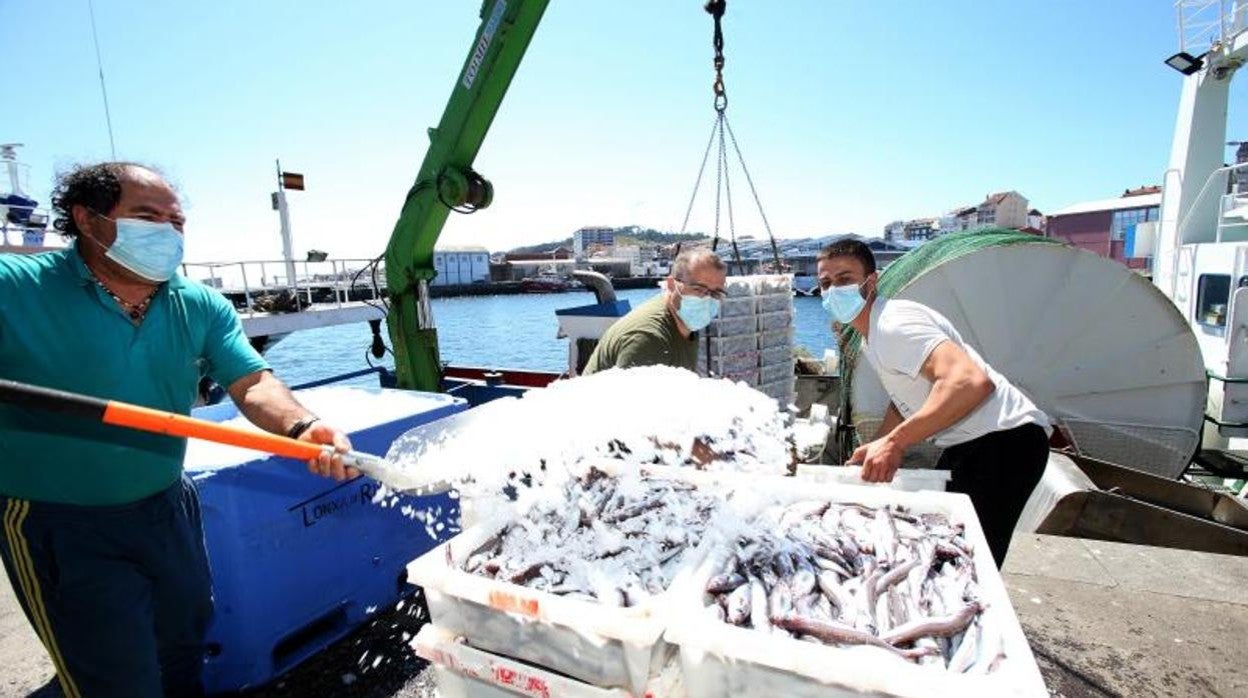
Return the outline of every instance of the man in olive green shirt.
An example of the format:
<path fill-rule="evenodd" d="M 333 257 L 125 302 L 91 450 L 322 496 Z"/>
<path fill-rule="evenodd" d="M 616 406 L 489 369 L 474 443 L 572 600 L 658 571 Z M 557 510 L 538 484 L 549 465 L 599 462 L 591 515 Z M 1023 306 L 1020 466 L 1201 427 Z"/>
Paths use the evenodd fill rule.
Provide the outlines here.
<path fill-rule="evenodd" d="M 662 293 L 644 303 L 616 322 L 605 332 L 587 363 L 582 375 L 588 375 L 605 369 L 653 365 L 666 365 L 695 371 L 697 362 L 697 341 L 693 334 L 705 328 L 718 314 L 720 302 L 725 296 L 726 266 L 714 252 L 704 249 L 682 252 L 673 262 L 670 275 L 664 280 Z"/>

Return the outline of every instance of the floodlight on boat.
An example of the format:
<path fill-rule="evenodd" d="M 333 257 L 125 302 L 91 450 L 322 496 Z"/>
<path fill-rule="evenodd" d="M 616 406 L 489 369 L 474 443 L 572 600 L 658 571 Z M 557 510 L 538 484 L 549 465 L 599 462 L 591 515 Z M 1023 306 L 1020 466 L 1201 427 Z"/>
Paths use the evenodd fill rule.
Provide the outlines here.
<path fill-rule="evenodd" d="M 1186 52 L 1182 51 L 1173 55 L 1165 60 L 1164 63 L 1184 75 L 1191 75 L 1199 70 L 1204 66 L 1204 62 L 1202 58 L 1193 56 Z"/>

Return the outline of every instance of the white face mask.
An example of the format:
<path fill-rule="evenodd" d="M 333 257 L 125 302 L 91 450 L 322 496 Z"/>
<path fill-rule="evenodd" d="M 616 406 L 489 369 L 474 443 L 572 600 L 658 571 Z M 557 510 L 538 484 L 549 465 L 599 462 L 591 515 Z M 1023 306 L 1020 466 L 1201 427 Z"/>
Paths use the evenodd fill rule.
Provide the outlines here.
<path fill-rule="evenodd" d="M 823 308 L 834 320 L 842 324 L 847 324 L 853 321 L 862 311 L 866 304 L 866 299 L 862 292 L 862 286 L 858 284 L 850 284 L 850 285 L 830 287 L 821 291 Z"/>
<path fill-rule="evenodd" d="M 130 218 L 119 218 L 114 220 L 116 226 L 116 237 L 112 244 L 106 248 L 99 241 L 89 237 L 93 242 L 105 250 L 105 255 L 126 269 L 148 281 L 157 282 L 167 281 L 175 273 L 183 258 L 183 235 L 167 222 L 162 223 Z M 112 220 L 101 214 L 95 214 L 107 220 Z"/>

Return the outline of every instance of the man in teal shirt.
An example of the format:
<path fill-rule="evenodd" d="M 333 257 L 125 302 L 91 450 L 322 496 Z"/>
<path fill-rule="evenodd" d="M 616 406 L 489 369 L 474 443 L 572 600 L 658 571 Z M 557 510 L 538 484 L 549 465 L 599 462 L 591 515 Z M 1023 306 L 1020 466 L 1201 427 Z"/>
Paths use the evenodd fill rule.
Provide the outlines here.
<path fill-rule="evenodd" d="M 203 638 L 211 613 L 211 591 L 197 496 L 182 472 L 184 440 L 129 431 L 18 407 L 0 406 L 0 510 L 4 517 L 0 556 L 29 621 L 52 658 L 66 696 L 173 696 L 202 694 Z M 131 163 L 107 163 L 77 168 L 60 179 L 53 200 L 57 230 L 74 241 L 65 250 L 35 255 L 0 255 L 0 377 L 188 415 L 203 375 L 224 386 L 242 413 L 260 428 L 348 451 L 346 435 L 319 421 L 299 403 L 247 341 L 233 307 L 219 293 L 175 273 L 181 262 L 184 217 L 176 194 L 157 172 Z M 311 471 L 342 479 L 354 474 L 335 456 L 308 462 Z"/>

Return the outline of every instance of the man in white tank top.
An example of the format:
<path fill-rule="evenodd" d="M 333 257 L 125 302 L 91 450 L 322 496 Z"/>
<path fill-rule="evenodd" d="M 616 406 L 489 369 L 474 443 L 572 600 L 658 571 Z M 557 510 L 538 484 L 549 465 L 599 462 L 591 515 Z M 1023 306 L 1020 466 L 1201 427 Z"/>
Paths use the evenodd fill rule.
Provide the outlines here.
<path fill-rule="evenodd" d="M 891 482 L 908 448 L 926 439 L 945 449 L 937 468 L 952 470 L 949 490 L 970 495 L 998 567 L 1003 563 L 1014 527 L 1026 502 L 1043 473 L 1048 458 L 1049 419 L 1031 400 L 983 360 L 943 315 L 917 302 L 878 298 L 876 292 L 877 274 L 873 252 L 861 241 L 845 239 L 825 247 L 818 256 L 817 266 L 824 307 L 835 322 L 853 326 L 863 338 L 862 353 L 877 373 L 891 400 L 876 439 L 857 448 L 849 462 L 863 464 L 862 478 L 869 482 Z"/>

